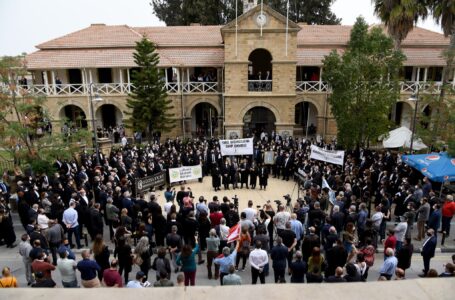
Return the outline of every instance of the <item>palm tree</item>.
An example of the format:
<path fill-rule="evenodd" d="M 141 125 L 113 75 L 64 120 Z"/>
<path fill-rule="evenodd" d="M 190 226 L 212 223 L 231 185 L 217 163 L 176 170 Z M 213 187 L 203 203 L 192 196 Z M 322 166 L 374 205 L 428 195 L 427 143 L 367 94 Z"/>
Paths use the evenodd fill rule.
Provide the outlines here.
<path fill-rule="evenodd" d="M 425 0 L 372 0 L 374 7 L 374 12 L 384 23 L 387 28 L 388 32 L 394 41 L 395 49 L 399 49 L 401 46 L 401 42 L 405 39 L 409 32 L 413 29 L 419 18 L 425 19 L 428 14 L 428 10 Z"/>

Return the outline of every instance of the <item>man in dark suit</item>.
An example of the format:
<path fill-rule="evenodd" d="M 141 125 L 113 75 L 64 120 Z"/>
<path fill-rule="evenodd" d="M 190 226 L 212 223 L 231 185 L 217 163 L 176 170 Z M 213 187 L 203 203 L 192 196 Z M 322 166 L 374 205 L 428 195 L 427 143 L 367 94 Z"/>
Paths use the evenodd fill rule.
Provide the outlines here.
<path fill-rule="evenodd" d="M 430 228 L 430 229 L 427 230 L 427 238 L 423 244 L 421 252 L 421 254 L 423 258 L 423 262 L 424 266 L 423 273 L 418 275 L 420 277 L 426 277 L 428 271 L 430 267 L 430 261 L 434 256 L 437 243 L 437 238 L 434 230 Z"/>

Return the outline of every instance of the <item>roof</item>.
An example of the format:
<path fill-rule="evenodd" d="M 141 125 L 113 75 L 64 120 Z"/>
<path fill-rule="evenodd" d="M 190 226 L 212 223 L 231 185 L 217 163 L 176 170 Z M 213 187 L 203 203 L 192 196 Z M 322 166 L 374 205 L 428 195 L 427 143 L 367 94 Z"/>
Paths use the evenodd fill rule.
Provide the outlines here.
<path fill-rule="evenodd" d="M 428 48 L 424 49 L 420 48 L 403 48 L 402 51 L 406 55 L 407 59 L 403 63 L 404 66 L 439 66 L 441 67 L 446 66 L 447 63 L 445 58 L 443 56 L 443 50 L 440 48 Z"/>
<path fill-rule="evenodd" d="M 79 68 L 86 68 L 91 67 L 96 68 L 119 67 L 135 67 L 136 65 L 133 58 L 134 48 L 113 48 L 111 49 L 70 49 L 60 50 L 56 49 L 52 50 L 38 51 L 27 56 L 27 65 L 29 69 L 56 69 Z M 192 66 L 222 66 L 224 63 L 224 48 L 201 48 L 196 51 L 192 48 L 164 48 L 156 50 L 160 57 L 159 66 L 164 67 L 181 66 L 179 65 Z"/>
<path fill-rule="evenodd" d="M 221 26 L 169 26 L 167 27 L 136 27 L 133 29 L 141 35 L 144 35 L 158 45 L 158 47 L 165 46 L 218 46 L 223 47 L 223 42 L 220 30 Z"/>
<path fill-rule="evenodd" d="M 132 55 L 136 42 L 144 35 L 157 44 L 157 49 L 160 56 L 160 66 L 222 66 L 224 62 L 224 46 L 221 32 L 224 27 L 220 26 L 180 26 L 158 27 L 130 27 L 126 25 L 119 25 L 109 26 L 102 24 L 94 24 L 89 27 L 41 44 L 37 46 L 40 50 L 27 56 L 28 65 L 29 69 L 35 69 L 105 67 L 135 67 Z M 344 49 L 349 41 L 352 26 L 332 25 L 298 25 L 302 28 L 297 35 L 297 65 L 321 65 L 323 57 L 330 53 L 331 49 Z M 420 28 L 415 28 L 402 43 L 402 49 L 409 59 L 403 64 L 421 66 L 428 65 L 441 66 L 445 65 L 441 52 L 449 43 L 449 39 L 438 33 Z"/>
<path fill-rule="evenodd" d="M 39 49 L 58 49 L 81 48 L 101 48 L 134 47 L 136 41 L 140 39 L 141 35 L 126 25 L 119 25 L 107 26 L 103 24 L 92 24 L 90 27 L 71 33 L 36 46 Z"/>
<path fill-rule="evenodd" d="M 302 46 L 309 45 L 347 45 L 350 39 L 350 34 L 353 26 L 339 25 L 300 25 L 302 29 L 297 36 L 297 44 Z M 449 38 L 444 37 L 442 34 L 421 28 L 415 27 L 408 35 L 406 39 L 402 43 L 402 47 L 411 46 L 417 47 L 426 46 L 437 46 L 446 47 L 449 43 Z M 380 25 L 374 25 L 371 27 L 378 26 L 382 27 L 385 33 L 387 33 L 384 27 Z"/>

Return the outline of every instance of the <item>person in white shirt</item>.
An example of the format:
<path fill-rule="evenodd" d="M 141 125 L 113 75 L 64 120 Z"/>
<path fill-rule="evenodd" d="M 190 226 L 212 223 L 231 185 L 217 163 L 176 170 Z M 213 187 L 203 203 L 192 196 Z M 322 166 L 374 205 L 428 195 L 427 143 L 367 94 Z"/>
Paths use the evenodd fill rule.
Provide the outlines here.
<path fill-rule="evenodd" d="M 257 282 L 258 277 L 259 277 L 261 284 L 265 284 L 265 277 L 264 268 L 265 266 L 268 262 L 268 255 L 266 251 L 262 249 L 262 245 L 261 241 L 256 241 L 255 246 L 256 248 L 252 251 L 250 253 L 249 257 L 249 261 L 251 266 L 252 280 L 252 284 L 256 284 Z"/>
<path fill-rule="evenodd" d="M 49 225 L 49 223 L 50 219 L 45 215 L 45 213 L 44 209 L 41 208 L 38 210 L 37 223 L 43 231 L 44 230 L 48 229 Z"/>
<path fill-rule="evenodd" d="M 289 212 L 285 211 L 285 207 L 283 205 L 279 205 L 277 214 L 274 217 L 274 223 L 277 229 L 277 233 L 280 234 L 281 232 L 282 231 L 286 229 L 286 223 L 290 221 L 291 216 Z"/>
<path fill-rule="evenodd" d="M 376 206 L 375 211 L 376 212 L 372 215 L 371 219 L 373 222 L 374 227 L 378 232 L 381 223 L 384 216 L 382 212 L 381 213 L 381 208 L 380 206 Z"/>
<path fill-rule="evenodd" d="M 138 271 L 136 274 L 136 279 L 134 280 L 129 281 L 126 286 L 128 288 L 143 288 L 144 286 L 145 273 L 141 271 Z"/>
<path fill-rule="evenodd" d="M 400 216 L 400 223 L 398 223 L 394 229 L 394 234 L 397 242 L 396 243 L 396 251 L 400 250 L 403 244 L 407 230 L 408 225 L 407 222 L 407 218 L 404 216 Z"/>
<path fill-rule="evenodd" d="M 253 202 L 254 201 L 250 200 L 248 202 L 248 207 L 243 210 L 243 213 L 244 211 L 246 215 L 246 219 L 250 220 L 250 221 L 254 222 L 257 216 L 257 210 L 253 208 Z"/>

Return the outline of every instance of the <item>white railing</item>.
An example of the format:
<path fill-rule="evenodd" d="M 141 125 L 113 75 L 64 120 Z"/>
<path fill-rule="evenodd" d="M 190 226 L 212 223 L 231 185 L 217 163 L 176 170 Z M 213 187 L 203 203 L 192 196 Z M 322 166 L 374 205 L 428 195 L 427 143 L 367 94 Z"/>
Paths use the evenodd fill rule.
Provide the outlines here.
<path fill-rule="evenodd" d="M 180 91 L 179 87 L 179 83 L 175 82 L 169 82 L 165 84 L 165 87 L 168 93 L 179 93 Z"/>
<path fill-rule="evenodd" d="M 183 85 L 183 89 L 184 93 L 218 93 L 218 83 L 216 82 L 184 82 Z"/>
<path fill-rule="evenodd" d="M 329 86 L 326 82 L 318 81 L 297 81 L 296 84 L 296 92 L 325 92 L 330 91 Z"/>
<path fill-rule="evenodd" d="M 427 82 L 401 82 L 401 92 L 404 93 L 416 93 L 418 89 L 420 91 L 418 92 L 433 93 L 440 93 L 442 84 L 442 82 L 435 82 L 431 83 Z"/>
<path fill-rule="evenodd" d="M 271 92 L 272 90 L 272 80 L 248 80 L 248 91 L 259 92 Z"/>

